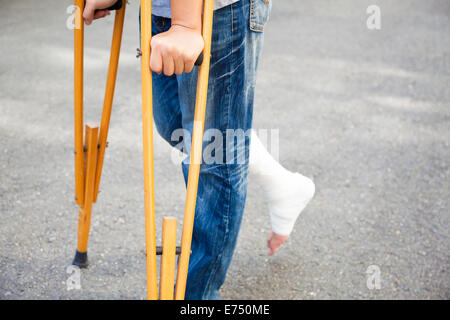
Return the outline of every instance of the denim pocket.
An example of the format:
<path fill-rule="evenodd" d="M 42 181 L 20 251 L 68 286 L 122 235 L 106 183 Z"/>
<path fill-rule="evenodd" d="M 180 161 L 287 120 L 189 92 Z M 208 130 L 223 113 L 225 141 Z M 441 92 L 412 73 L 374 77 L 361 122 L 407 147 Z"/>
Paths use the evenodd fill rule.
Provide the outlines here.
<path fill-rule="evenodd" d="M 272 5 L 272 1 L 268 0 L 254 0 L 250 0 L 250 30 L 257 32 L 263 32 L 265 24 L 266 24 L 269 18 L 270 13 Z"/>

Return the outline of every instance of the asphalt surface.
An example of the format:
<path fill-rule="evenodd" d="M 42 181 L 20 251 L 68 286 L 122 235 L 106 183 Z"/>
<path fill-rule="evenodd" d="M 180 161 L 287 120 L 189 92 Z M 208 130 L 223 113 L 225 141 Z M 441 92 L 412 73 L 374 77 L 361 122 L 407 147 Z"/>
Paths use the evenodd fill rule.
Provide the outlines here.
<path fill-rule="evenodd" d="M 265 47 L 260 66 L 255 103 L 255 128 L 280 129 L 280 160 L 287 168 L 313 178 L 316 184 L 316 196 L 296 224 L 295 231 L 282 249 L 273 257 L 267 256 L 265 242 L 270 228 L 268 210 L 258 186 L 250 180 L 246 210 L 238 244 L 222 293 L 223 299 L 450 299 L 449 251 L 450 110 L 450 3 L 445 0 L 420 1 L 352 0 L 322 1 L 274 1 L 271 18 L 266 27 Z M 133 0 L 127 12 L 115 101 L 99 199 L 94 208 L 89 248 L 90 268 L 81 272 L 81 290 L 67 290 L 67 269 L 75 252 L 78 214 L 74 201 L 73 157 L 73 33 L 66 28 L 68 1 L 0 0 L 0 274 L 0 299 L 142 299 L 146 297 L 140 93 L 140 65 L 134 54 L 138 44 L 138 2 Z M 113 19 L 109 17 L 86 30 L 85 119 L 99 121 L 101 109 Z M 162 215 L 173 215 L 182 219 L 185 189 L 180 168 L 170 161 L 171 148 L 158 136 L 155 141 L 156 198 L 158 234 Z M 367 6 L 377 4 L 381 10 L 381 30 L 369 30 L 366 26 Z M 368 289 L 366 269 L 372 265 L 380 267 L 380 289 Z"/>

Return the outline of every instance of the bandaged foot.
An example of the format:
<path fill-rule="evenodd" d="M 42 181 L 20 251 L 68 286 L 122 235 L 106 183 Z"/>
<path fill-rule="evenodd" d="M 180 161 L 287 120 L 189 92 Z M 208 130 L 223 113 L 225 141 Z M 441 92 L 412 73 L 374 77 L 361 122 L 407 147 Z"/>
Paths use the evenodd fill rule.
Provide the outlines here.
<path fill-rule="evenodd" d="M 312 180 L 298 173 L 291 172 L 283 167 L 269 153 L 259 139 L 253 129 L 250 148 L 250 161 L 249 170 L 254 179 L 260 184 L 264 192 L 264 197 L 268 202 L 273 233 L 277 236 L 289 236 L 293 229 L 296 221 L 301 212 L 312 198 L 315 192 L 315 186 Z M 268 245 L 270 242 L 270 236 L 269 234 Z"/>
<path fill-rule="evenodd" d="M 300 214 L 314 195 L 315 190 L 315 186 L 312 180 L 298 173 L 293 173 L 288 171 L 274 176 L 266 177 L 265 184 L 269 189 L 265 191 L 267 195 L 271 219 L 272 229 L 274 232 L 280 235 L 290 235 L 294 227 L 296 221 Z"/>

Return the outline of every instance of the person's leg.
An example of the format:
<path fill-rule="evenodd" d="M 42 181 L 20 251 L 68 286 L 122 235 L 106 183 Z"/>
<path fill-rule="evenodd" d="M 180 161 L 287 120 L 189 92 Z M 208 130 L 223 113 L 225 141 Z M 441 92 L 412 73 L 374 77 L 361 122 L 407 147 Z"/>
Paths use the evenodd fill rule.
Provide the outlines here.
<path fill-rule="evenodd" d="M 251 12 L 250 8 L 253 1 L 268 13 L 270 6 L 264 7 L 264 0 L 243 0 L 214 12 L 214 20 L 210 74 L 205 122 L 205 133 L 212 129 L 220 133 L 224 147 L 215 150 L 222 156 L 215 159 L 222 159 L 211 164 L 205 163 L 201 164 L 192 246 L 185 299 L 219 299 L 218 291 L 224 281 L 235 247 L 244 209 L 247 185 L 250 133 L 252 121 L 254 91 L 258 59 L 262 46 L 263 36 L 261 32 L 256 32 L 249 29 Z M 197 71 L 178 76 L 183 127 L 192 133 Z M 187 181 L 189 157 L 183 164 L 183 172 Z M 234 133 L 241 134 L 236 143 Z M 230 153 L 233 146 L 238 151 Z M 185 149 L 190 150 L 190 146 L 186 144 Z"/>

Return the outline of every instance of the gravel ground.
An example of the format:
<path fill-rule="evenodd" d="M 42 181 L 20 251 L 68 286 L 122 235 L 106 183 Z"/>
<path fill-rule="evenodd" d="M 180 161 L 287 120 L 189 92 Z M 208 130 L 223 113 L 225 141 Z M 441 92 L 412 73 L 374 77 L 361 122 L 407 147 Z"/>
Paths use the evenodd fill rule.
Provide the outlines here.
<path fill-rule="evenodd" d="M 266 28 L 265 50 L 261 62 L 255 105 L 255 128 L 280 129 L 280 161 L 288 168 L 313 178 L 316 184 L 316 196 L 302 215 L 286 245 L 273 258 L 266 255 L 265 241 L 270 227 L 267 204 L 262 200 L 259 187 L 250 180 L 247 207 L 237 248 L 222 294 L 223 299 L 450 299 L 449 244 L 450 33 L 450 4 L 447 0 L 411 1 L 364 0 L 328 1 L 298 1 L 274 1 L 271 19 Z M 73 35 L 65 26 L 69 1 L 0 0 L 0 203 L 0 299 L 141 299 L 145 297 L 144 219 L 143 199 L 139 61 L 134 57 L 138 42 L 137 1 L 132 1 L 127 13 L 115 102 L 99 200 L 94 207 L 89 252 L 91 266 L 81 273 L 81 290 L 66 290 L 67 268 L 75 251 L 78 213 L 73 200 Z M 86 119 L 97 120 L 100 116 L 113 18 L 109 17 L 89 28 L 86 34 Z M 158 231 L 162 215 L 174 215 L 181 221 L 185 191 L 180 168 L 170 161 L 171 148 L 157 136 L 155 143 Z M 381 8 L 381 30 L 368 30 L 366 8 L 375 3 Z M 367 288 L 367 267 L 377 265 L 381 273 L 381 289 Z"/>

